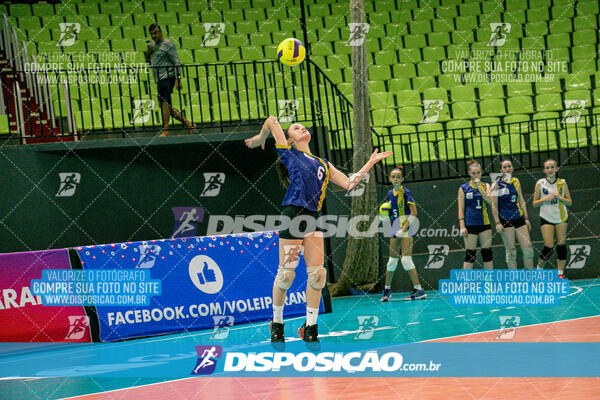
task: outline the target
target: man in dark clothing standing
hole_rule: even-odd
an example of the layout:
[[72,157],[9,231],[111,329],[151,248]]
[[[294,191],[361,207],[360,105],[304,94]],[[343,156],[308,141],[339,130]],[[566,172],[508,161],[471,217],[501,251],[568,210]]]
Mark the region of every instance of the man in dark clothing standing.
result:
[[151,64],[154,81],[157,84],[158,98],[161,109],[163,122],[163,128],[160,137],[168,136],[169,121],[171,116],[177,120],[182,122],[188,129],[188,133],[192,133],[195,126],[189,121],[183,117],[180,111],[172,107],[171,96],[174,87],[181,91],[181,83],[180,78],[181,68],[181,64],[175,47],[171,41],[163,37],[161,28],[158,24],[154,23],[148,28],[153,42],[148,41],[147,51],[145,53],[146,60]]

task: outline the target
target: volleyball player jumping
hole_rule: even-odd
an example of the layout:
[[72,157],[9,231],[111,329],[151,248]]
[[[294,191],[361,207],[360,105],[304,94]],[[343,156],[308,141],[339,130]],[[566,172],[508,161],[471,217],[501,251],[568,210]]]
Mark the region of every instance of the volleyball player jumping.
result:
[[[523,264],[526,269],[532,269],[534,253],[529,234],[531,227],[527,213],[526,204],[522,194],[521,187],[519,179],[512,176],[509,182],[499,179],[493,182],[490,189],[495,206],[493,209],[497,229],[501,236],[506,249],[506,262],[509,269],[517,269],[517,251],[515,247],[515,235],[518,240],[521,247],[523,258]],[[501,162],[501,172],[505,174],[513,174],[513,166],[511,160],[505,160]]]
[[557,270],[560,278],[565,279],[564,272],[567,257],[566,240],[567,224],[568,216],[567,207],[572,206],[572,201],[566,181],[558,177],[557,165],[555,160],[549,159],[544,162],[544,172],[546,177],[541,179],[536,183],[533,202],[533,207],[540,207],[540,227],[544,243],[544,247],[540,255],[538,262],[538,269],[542,269],[553,252],[554,242],[554,234],[556,233]]
[[[329,180],[347,190],[351,190],[377,162],[393,154],[390,152],[379,153],[375,150],[366,164],[356,173],[349,177],[338,170],[328,161],[312,155],[309,148],[310,134],[302,124],[294,123],[287,130],[287,139],[276,117],[270,116],[265,122],[259,134],[244,141],[248,148],[260,147],[264,149],[265,142],[270,132],[274,136],[280,160],[280,178],[287,191],[282,204],[283,208],[282,214],[292,219],[299,216],[316,221],[324,200],[326,188]],[[326,283],[326,271],[324,267],[323,234],[317,229],[316,224],[304,223],[297,232],[288,228],[280,232],[279,245],[279,266],[273,287],[273,320],[270,325],[271,342],[284,342],[283,310],[286,293],[293,283],[298,257],[289,257],[290,254],[299,254],[301,250],[307,266],[308,280],[306,290],[307,313],[305,323],[297,331],[300,338],[307,342],[318,342],[317,314],[321,299],[321,292]]]
[[427,296],[420,283],[416,268],[412,258],[413,237],[408,234],[411,218],[416,217],[417,213],[416,205],[409,189],[402,185],[403,180],[403,170],[402,166],[397,166],[390,171],[389,179],[393,187],[387,194],[387,202],[381,205],[380,210],[380,215],[384,218],[390,218],[392,221],[392,236],[390,239],[390,246],[389,257],[386,270],[385,286],[381,301],[386,303],[392,296],[391,287],[392,280],[399,261],[399,253],[401,253],[401,263],[404,270],[407,271],[413,285],[414,289],[404,300],[410,301],[423,299]]

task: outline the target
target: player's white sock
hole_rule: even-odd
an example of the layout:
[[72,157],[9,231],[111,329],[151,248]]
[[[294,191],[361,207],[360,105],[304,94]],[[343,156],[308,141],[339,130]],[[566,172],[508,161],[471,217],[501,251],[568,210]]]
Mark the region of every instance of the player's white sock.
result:
[[309,326],[315,325],[317,320],[318,312],[318,308],[307,307],[306,316],[306,325]]
[[386,285],[385,288],[387,290],[391,289],[391,285]]
[[273,305],[273,322],[279,323],[283,323],[283,312],[284,306],[281,306]]
[[414,288],[417,290],[423,290],[421,285],[419,283],[418,285],[414,285]]

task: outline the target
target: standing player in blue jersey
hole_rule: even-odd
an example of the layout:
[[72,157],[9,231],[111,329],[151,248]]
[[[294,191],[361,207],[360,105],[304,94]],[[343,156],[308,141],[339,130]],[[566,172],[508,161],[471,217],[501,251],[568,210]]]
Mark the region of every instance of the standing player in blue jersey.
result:
[[494,206],[490,196],[488,195],[490,187],[481,181],[482,170],[480,164],[473,159],[468,162],[468,172],[470,176],[470,181],[460,186],[458,192],[458,215],[461,235],[465,237],[465,259],[463,265],[463,269],[472,269],[476,258],[476,250],[478,238],[481,246],[481,252],[484,263],[483,264],[485,269],[493,269],[493,256],[491,248],[492,234],[487,204]]
[[[506,249],[506,262],[509,269],[517,269],[517,251],[515,245],[515,235],[518,240],[521,247],[523,258],[523,264],[526,269],[532,269],[534,253],[529,234],[531,227],[528,216],[525,201],[522,194],[519,178],[511,177],[509,182],[500,178],[492,183],[490,191],[495,207],[493,207],[494,217],[496,221],[496,227],[502,238]],[[501,162],[501,173],[513,175],[513,166],[511,160],[505,160]]]
[[[273,320],[270,325],[271,342],[284,342],[283,308],[287,290],[291,287],[295,276],[295,270],[301,253],[306,261],[308,278],[306,290],[307,309],[305,322],[298,330],[299,337],[307,342],[318,342],[317,316],[321,298],[321,292],[326,283],[326,271],[324,267],[323,235],[315,225],[325,197],[326,188],[329,180],[347,190],[353,189],[376,163],[393,154],[390,152],[378,153],[377,149],[360,171],[348,177],[326,160],[312,155],[309,146],[311,135],[303,125],[296,123],[287,128],[287,139],[276,117],[270,116],[265,122],[259,134],[244,141],[249,148],[263,147],[270,132],[274,136],[280,160],[280,178],[287,191],[283,201],[283,214],[293,220],[289,228],[280,232],[279,249],[279,266],[273,287]],[[299,224],[293,223],[296,216],[303,221]]]
[[409,234],[410,224],[417,214],[416,206],[410,190],[402,185],[403,179],[403,167],[398,165],[390,171],[389,180],[393,187],[387,194],[387,201],[380,206],[380,214],[382,218],[390,218],[392,221],[392,229],[390,241],[390,251],[386,271],[385,286],[381,302],[387,302],[391,297],[391,285],[395,271],[398,265],[399,257],[399,253],[401,253],[401,262],[404,270],[408,272],[410,278],[414,288],[412,292],[404,299],[408,301],[413,300],[425,299],[426,294],[421,285],[418,276],[415,265],[412,259],[412,254],[413,238]]

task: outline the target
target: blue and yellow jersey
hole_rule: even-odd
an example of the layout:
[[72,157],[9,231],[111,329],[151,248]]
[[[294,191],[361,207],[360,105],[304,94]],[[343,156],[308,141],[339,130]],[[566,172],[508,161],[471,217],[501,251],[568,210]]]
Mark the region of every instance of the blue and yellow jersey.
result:
[[409,205],[415,205],[415,203],[410,190],[404,186],[400,186],[398,190],[393,189],[389,190],[387,197],[388,201],[391,206],[391,210],[390,217],[393,221],[401,216],[406,216],[410,215],[410,210]]
[[498,205],[499,217],[503,219],[510,220],[518,219],[523,216],[523,212],[520,206],[518,192],[519,182],[517,178],[513,177],[508,183],[498,179]]
[[291,205],[308,209],[314,211],[318,211],[321,209],[325,195],[330,173],[328,161],[302,151],[297,150],[290,146],[276,145],[279,156],[282,162],[287,168],[290,178],[290,183],[283,201],[282,205],[285,206]]
[[[464,193],[465,202],[464,209],[465,226],[472,226],[489,225],[490,221],[488,215],[487,205],[484,200],[482,195],[475,187],[473,182],[470,181],[460,186]],[[485,186],[481,181],[480,186],[481,190],[485,190]]]

